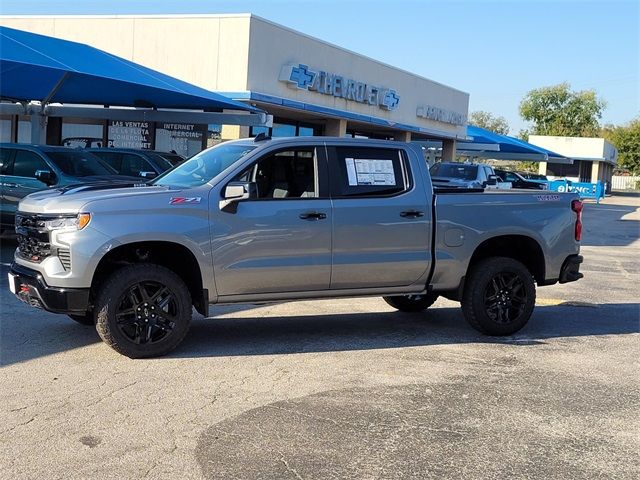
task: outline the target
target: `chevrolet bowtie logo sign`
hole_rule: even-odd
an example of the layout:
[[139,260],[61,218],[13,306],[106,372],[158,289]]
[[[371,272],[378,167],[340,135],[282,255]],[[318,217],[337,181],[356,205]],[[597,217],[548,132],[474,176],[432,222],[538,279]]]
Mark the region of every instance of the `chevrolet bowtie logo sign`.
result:
[[396,109],[400,101],[400,97],[395,90],[372,85],[321,70],[316,71],[312,70],[306,64],[288,64],[283,66],[280,73],[279,80],[287,83],[290,87],[338,97],[350,101],[375,105],[385,110],[391,111]]

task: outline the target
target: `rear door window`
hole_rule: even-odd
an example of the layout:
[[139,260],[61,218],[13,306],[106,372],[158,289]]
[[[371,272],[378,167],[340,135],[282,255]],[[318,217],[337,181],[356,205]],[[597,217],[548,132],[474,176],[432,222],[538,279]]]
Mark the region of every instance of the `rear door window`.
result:
[[155,172],[155,169],[151,166],[147,160],[142,157],[138,155],[128,154],[122,154],[122,162],[120,172],[122,175],[133,176],[140,176],[140,172]]
[[118,152],[110,152],[96,151],[92,151],[92,153],[100,158],[119,173],[121,169],[122,159],[122,155]]
[[329,149],[331,189],[332,197],[336,198],[345,197],[363,197],[390,196],[399,194],[411,188],[408,164],[401,149],[388,148],[333,147]]

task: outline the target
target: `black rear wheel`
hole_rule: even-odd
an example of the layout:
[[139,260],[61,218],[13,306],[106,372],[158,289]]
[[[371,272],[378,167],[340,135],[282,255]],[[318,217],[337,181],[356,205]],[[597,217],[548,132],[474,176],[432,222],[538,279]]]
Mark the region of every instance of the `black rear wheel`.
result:
[[528,321],[534,308],[536,294],[534,280],[531,274],[523,264],[513,259],[504,257],[492,257],[479,262],[473,267],[466,283],[462,302],[462,307],[465,318],[472,326],[483,333],[491,335],[510,335],[520,330]]
[[164,355],[174,349],[184,338],[188,330],[191,318],[192,306],[190,294],[184,282],[173,272],[163,267],[149,264],[138,264],[128,266],[114,273],[102,286],[95,305],[97,330],[103,341],[120,353],[132,358],[144,358]]
[[398,296],[388,296],[383,298],[389,305],[403,312],[417,312],[425,310],[431,306],[437,299],[439,295],[432,293],[426,294],[414,294]]

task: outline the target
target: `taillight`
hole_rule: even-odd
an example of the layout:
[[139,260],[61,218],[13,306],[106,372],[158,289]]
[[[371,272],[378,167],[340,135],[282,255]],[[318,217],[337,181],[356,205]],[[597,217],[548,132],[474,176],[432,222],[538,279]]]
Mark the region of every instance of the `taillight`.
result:
[[582,218],[583,202],[579,200],[573,200],[571,204],[572,210],[576,213],[575,232],[575,240],[580,242],[582,231]]

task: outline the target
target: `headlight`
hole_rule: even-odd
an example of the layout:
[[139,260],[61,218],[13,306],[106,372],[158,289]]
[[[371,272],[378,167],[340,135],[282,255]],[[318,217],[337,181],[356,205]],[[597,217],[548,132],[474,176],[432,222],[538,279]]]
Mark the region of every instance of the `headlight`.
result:
[[56,230],[81,230],[87,226],[91,219],[91,213],[81,213],[74,216],[65,216],[42,221],[44,227],[49,231]]

